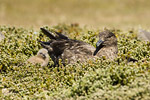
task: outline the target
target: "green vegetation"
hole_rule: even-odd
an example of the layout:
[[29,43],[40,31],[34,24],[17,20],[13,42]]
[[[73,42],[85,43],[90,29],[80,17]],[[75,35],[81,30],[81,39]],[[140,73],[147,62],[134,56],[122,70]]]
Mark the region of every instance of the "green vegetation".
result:
[[[81,100],[94,99],[92,100],[98,99],[102,100],[107,99],[114,100],[118,99],[122,100],[133,99],[146,99],[150,98],[150,43],[142,41],[137,38],[137,31],[133,29],[131,30],[124,31],[117,29],[111,29],[118,39],[118,47],[119,51],[118,56],[114,61],[107,60],[100,58],[95,61],[88,61],[88,63],[83,64],[77,63],[73,65],[62,66],[53,68],[49,66],[54,63],[51,60],[49,65],[46,67],[42,67],[39,65],[33,65],[25,63],[27,59],[31,56],[35,55],[41,47],[37,40],[48,41],[49,39],[40,31],[36,31],[32,29],[17,28],[15,27],[0,26],[0,31],[5,34],[6,38],[0,42],[0,99],[4,99],[8,100],[13,99],[17,100],[24,99],[45,99],[49,100],[54,99],[68,99],[83,99]],[[100,30],[90,30],[86,28],[81,28],[77,26],[73,26],[61,24],[58,25],[51,27],[46,26],[46,28],[52,31],[54,30],[61,31],[69,37],[73,39],[81,40],[91,44],[95,46],[96,41],[99,40],[97,36]],[[131,63],[133,62],[128,63],[125,59],[126,56],[134,58],[139,60],[139,62]]]

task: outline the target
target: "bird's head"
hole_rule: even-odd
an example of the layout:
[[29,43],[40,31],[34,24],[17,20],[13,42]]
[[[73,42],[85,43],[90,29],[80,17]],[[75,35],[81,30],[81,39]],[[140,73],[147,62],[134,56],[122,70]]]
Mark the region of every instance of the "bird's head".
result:
[[46,59],[48,55],[48,50],[44,48],[43,48],[39,50],[37,54],[37,56],[42,57],[40,58]]
[[97,43],[96,44],[96,49],[93,55],[96,55],[99,50],[104,47],[117,46],[117,39],[115,35],[111,32],[108,30],[104,31],[99,33],[99,39]]

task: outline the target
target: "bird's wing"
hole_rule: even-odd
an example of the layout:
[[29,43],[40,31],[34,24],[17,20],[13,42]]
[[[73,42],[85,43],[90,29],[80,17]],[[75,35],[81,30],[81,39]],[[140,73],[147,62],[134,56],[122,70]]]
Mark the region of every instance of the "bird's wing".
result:
[[65,35],[55,31],[56,34],[58,35],[60,39],[69,40],[69,38]]
[[44,34],[50,38],[51,39],[55,39],[56,41],[56,37],[52,35],[53,34],[49,31],[43,28],[40,28]]

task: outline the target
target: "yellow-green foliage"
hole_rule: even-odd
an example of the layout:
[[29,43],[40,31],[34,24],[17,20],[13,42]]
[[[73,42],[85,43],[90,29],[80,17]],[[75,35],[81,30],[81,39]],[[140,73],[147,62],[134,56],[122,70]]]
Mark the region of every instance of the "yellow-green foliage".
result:
[[[44,68],[39,65],[33,65],[25,63],[27,59],[31,56],[35,55],[41,47],[37,40],[47,41],[49,40],[41,31],[27,30],[23,28],[19,28],[11,27],[1,26],[0,29],[5,35],[6,38],[0,42],[0,87],[1,99],[13,99],[17,100],[24,99],[146,99],[150,98],[150,57],[150,43],[139,40],[136,35],[137,34],[136,30],[123,31],[116,29],[110,31],[114,32],[118,39],[118,50],[119,48],[118,56],[115,61],[111,61],[100,58],[95,61],[88,61],[88,63],[82,64],[79,62],[73,65],[62,66],[58,67],[49,67],[54,62],[50,61],[50,65]],[[89,30],[85,28],[81,28],[77,26],[61,25],[61,24],[50,28],[49,26],[44,27],[52,31],[56,30],[61,31],[69,37],[73,39],[81,40],[91,44],[95,46],[96,41],[98,40],[98,30]],[[140,61],[133,63],[127,63],[126,57],[131,57]]]

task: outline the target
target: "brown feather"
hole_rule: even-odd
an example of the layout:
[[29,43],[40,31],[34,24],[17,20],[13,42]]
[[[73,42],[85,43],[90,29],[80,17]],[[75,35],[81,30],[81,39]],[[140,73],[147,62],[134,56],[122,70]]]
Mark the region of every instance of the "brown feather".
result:
[[[95,56],[93,56],[93,54],[96,49],[96,48],[91,45],[86,43],[82,41],[70,39],[60,39],[56,37],[55,38],[57,39],[51,39],[48,44],[47,42],[45,43],[43,42],[44,45],[46,45],[42,47],[46,48],[49,52],[49,54],[52,59],[54,62],[54,66],[59,66],[59,59],[62,59],[62,62],[63,64],[68,63],[66,64],[73,63],[77,63],[75,62],[79,61],[83,63],[87,61],[89,59],[94,59],[98,57],[106,56],[106,58],[110,59],[114,59],[117,55],[118,50],[117,45],[117,40],[116,36],[112,33],[108,31],[104,31],[99,34],[99,38],[104,40],[102,48],[101,47]],[[67,58],[67,63],[66,61]]]
[[103,47],[101,48],[100,49],[96,55],[96,56],[100,57],[105,56],[107,60],[108,59],[111,59],[112,60],[116,58],[117,56],[118,50],[117,43],[117,39],[115,35],[111,32],[108,30],[104,31],[99,33],[99,39],[104,41],[102,44]]

